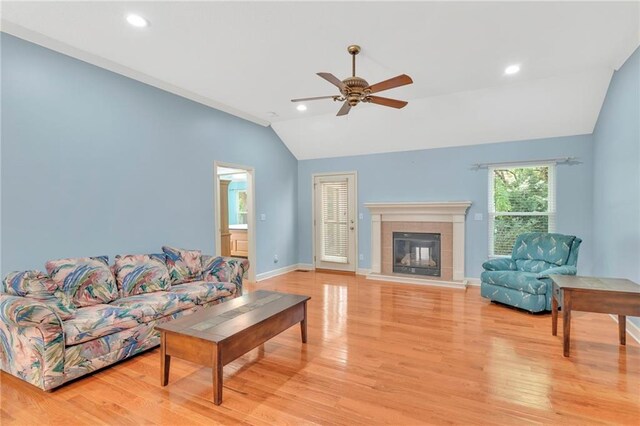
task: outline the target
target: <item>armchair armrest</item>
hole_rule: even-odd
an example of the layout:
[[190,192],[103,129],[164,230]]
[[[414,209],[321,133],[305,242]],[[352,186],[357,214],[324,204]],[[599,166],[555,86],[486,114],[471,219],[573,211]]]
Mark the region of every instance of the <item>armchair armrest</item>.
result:
[[516,263],[510,258],[498,258],[492,259],[487,261],[482,264],[482,267],[487,271],[507,271],[511,270],[513,271],[517,270]]
[[556,267],[548,269],[539,273],[537,276],[538,279],[545,278],[550,278],[550,275],[577,275],[577,268],[574,266],[564,265],[562,266]]
[[0,365],[1,369],[45,390],[58,386],[64,381],[64,337],[62,322],[56,313],[49,307],[37,300],[24,297],[0,294]]
[[249,263],[247,259],[239,258],[205,256],[202,257],[203,267],[203,280],[215,282],[227,282],[235,284],[237,289],[237,295],[242,295],[242,282],[245,275],[249,268]]

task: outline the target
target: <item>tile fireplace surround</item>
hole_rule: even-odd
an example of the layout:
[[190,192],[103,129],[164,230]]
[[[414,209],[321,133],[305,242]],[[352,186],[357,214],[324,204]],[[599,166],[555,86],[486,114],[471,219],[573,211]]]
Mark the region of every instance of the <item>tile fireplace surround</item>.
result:
[[[405,202],[383,203],[367,203],[363,204],[370,210],[371,220],[371,254],[372,258],[371,271],[367,276],[368,279],[386,280],[408,283],[462,288],[466,286],[464,266],[465,244],[465,215],[472,202],[466,201],[456,202]],[[394,273],[392,266],[392,232],[431,232],[441,234],[441,277],[431,277]]]

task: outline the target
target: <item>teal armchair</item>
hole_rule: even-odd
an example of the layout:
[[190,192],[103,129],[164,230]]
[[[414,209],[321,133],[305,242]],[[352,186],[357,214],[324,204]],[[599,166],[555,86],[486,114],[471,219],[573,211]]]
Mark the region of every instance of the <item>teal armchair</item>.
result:
[[533,312],[539,312],[551,309],[551,299],[552,283],[549,276],[553,274],[576,275],[577,271],[576,267],[581,239],[575,236],[551,233],[527,233],[518,236],[513,248],[511,258],[501,258],[489,260],[483,264],[484,271],[481,275],[481,295],[485,298]]

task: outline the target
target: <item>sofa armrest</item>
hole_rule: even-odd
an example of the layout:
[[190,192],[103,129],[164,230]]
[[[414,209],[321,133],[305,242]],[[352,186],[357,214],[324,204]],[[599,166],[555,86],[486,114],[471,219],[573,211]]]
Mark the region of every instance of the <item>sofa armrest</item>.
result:
[[482,267],[487,271],[507,271],[511,270],[513,271],[517,270],[516,263],[510,258],[498,258],[492,259],[487,261],[482,264]]
[[548,269],[539,273],[537,276],[538,279],[546,278],[550,278],[550,275],[577,275],[577,268],[574,266],[565,265]]
[[64,382],[64,355],[65,349],[62,322],[56,313],[49,307],[37,300],[24,297],[0,294],[0,365],[1,369],[45,390],[51,389]]
[[245,275],[249,268],[249,263],[247,259],[241,258],[223,257],[203,256],[203,280],[217,282],[227,282],[235,284],[237,289],[236,295],[242,295],[242,282]]

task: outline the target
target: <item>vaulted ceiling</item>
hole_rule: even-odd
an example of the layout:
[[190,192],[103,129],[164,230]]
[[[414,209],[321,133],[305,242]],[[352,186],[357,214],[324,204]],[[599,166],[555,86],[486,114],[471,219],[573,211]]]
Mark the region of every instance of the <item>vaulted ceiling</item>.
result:
[[[517,140],[590,133],[594,127],[613,71],[619,67],[640,43],[640,2],[428,2],[248,2],[3,2],[2,13],[2,30],[242,117],[273,128],[297,158],[304,159]],[[330,100],[307,102],[307,110],[299,113],[289,99],[336,94],[336,88],[314,74],[323,70],[344,79],[350,72],[350,59],[345,48],[354,42],[362,46],[357,73],[372,83],[403,73],[410,74],[415,84],[385,92],[381,95],[410,101],[402,110],[360,104],[346,117],[335,117],[340,105]],[[127,25],[124,17],[134,11],[150,21],[149,28],[137,29]],[[521,64],[521,73],[506,76],[503,69],[511,64]]]

